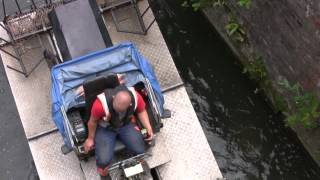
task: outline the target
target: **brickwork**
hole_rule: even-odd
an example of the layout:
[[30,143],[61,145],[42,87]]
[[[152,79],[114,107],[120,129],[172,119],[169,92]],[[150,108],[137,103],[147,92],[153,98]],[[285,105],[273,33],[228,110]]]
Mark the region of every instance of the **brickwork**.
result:
[[[285,78],[289,80],[292,84],[298,82],[303,86],[305,90],[316,92],[320,98],[320,15],[320,1],[316,0],[307,0],[303,1],[297,0],[277,0],[261,1],[253,0],[250,8],[248,9],[241,7],[234,1],[228,1],[228,8],[220,7],[207,8],[203,12],[214,27],[226,41],[234,52],[242,62],[246,62],[249,56],[253,53],[261,55],[267,67],[270,77],[273,81],[273,84],[277,84],[280,79]],[[298,127],[294,129],[297,133],[302,142],[313,157],[320,165],[320,143],[318,139],[320,136],[320,129],[308,130]],[[243,26],[246,32],[247,42],[243,43],[236,43],[229,38],[226,33],[225,26],[229,20],[229,14],[228,9],[232,12]]]

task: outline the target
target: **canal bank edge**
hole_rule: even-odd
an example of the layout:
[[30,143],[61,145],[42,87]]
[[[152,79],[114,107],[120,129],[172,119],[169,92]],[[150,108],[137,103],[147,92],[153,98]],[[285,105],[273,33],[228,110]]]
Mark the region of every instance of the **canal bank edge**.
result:
[[[277,106],[279,106],[277,100],[278,93],[276,91],[281,91],[278,83],[279,79],[284,77],[289,80],[301,83],[303,87],[308,89],[319,90],[318,83],[312,86],[308,76],[301,79],[298,73],[305,72],[308,67],[304,66],[307,60],[303,60],[299,64],[299,56],[296,57],[296,61],[291,61],[285,62],[289,52],[287,47],[284,48],[284,54],[281,61],[277,63],[270,58],[274,48],[278,48],[286,43],[293,43],[291,36],[291,41],[286,39],[279,39],[279,41],[286,41],[281,44],[277,44],[277,42],[272,42],[273,39],[262,35],[266,35],[266,32],[262,32],[264,27],[257,28],[256,30],[249,29],[246,38],[247,43],[240,43],[229,36],[226,30],[226,26],[230,21],[230,13],[228,10],[235,11],[232,13],[237,14],[237,18],[246,29],[255,27],[263,23],[265,23],[265,27],[271,31],[278,28],[281,29],[281,23],[271,24],[273,20],[271,16],[268,22],[255,22],[264,18],[256,18],[251,21],[249,21],[251,17],[257,15],[253,13],[251,14],[245,11],[245,17],[240,16],[240,10],[234,7],[227,10],[225,7],[213,7],[205,8],[201,10],[204,15],[225,41],[242,63],[246,67],[253,55],[257,53],[264,59],[268,73],[270,76],[270,82],[266,83],[259,83],[259,84],[266,95],[272,107],[277,111]],[[304,146],[315,161],[320,166],[320,128],[312,129],[307,129],[300,126],[295,126],[291,127],[296,133]],[[317,29],[313,29],[309,27],[304,30],[308,33],[303,34],[318,32]],[[296,64],[295,68],[299,68],[297,73],[293,72],[288,72],[289,71],[294,71],[290,64],[292,62]],[[317,76],[318,72],[313,78],[313,83],[319,80],[320,75]],[[282,19],[285,21],[293,21],[293,19],[287,20],[285,16],[277,18]],[[289,70],[287,72],[287,70],[282,67],[283,63],[287,65]],[[276,37],[279,32],[274,31],[271,36]],[[316,43],[318,39],[314,38],[312,42]],[[273,48],[265,49],[267,46],[273,46]],[[260,11],[269,11],[264,9],[260,8]],[[261,16],[265,15],[266,13],[260,12]],[[285,74],[278,70],[286,71]],[[278,26],[270,29],[270,26]],[[302,51],[305,49],[298,49],[297,51]],[[305,36],[295,38],[297,39],[305,37]],[[291,11],[295,11],[294,7]],[[306,43],[306,41],[302,41],[301,42]],[[316,54],[316,51],[312,52]],[[316,66],[314,62],[313,66]],[[320,67],[319,63],[317,67]],[[264,45],[259,45],[260,43]],[[284,6],[288,4],[284,4]]]

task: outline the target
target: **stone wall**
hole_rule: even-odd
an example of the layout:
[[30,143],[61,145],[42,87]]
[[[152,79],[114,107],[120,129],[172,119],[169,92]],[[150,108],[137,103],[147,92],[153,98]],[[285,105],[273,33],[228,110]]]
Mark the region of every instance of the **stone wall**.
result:
[[232,9],[234,9],[242,20],[251,44],[259,51],[264,58],[269,71],[273,78],[277,79],[282,75],[292,82],[299,82],[307,90],[320,90],[320,0],[307,0],[303,1],[299,0],[274,0],[262,1],[254,0],[250,9],[242,8],[233,4]]
[[[258,54],[262,56],[273,84],[277,84],[280,79],[284,78],[288,79],[291,83],[299,82],[305,90],[316,92],[320,96],[320,0],[252,0],[251,8],[247,9],[236,4],[237,0],[228,0],[226,7],[217,7],[207,8],[202,10],[211,23],[226,41],[233,50],[236,55],[245,63],[252,53]],[[294,129],[307,149],[319,165],[320,163],[320,129],[308,130],[298,127]],[[225,26],[229,22],[230,12],[236,17],[243,26],[246,32],[247,39],[247,43],[237,43],[229,38],[226,33]]]

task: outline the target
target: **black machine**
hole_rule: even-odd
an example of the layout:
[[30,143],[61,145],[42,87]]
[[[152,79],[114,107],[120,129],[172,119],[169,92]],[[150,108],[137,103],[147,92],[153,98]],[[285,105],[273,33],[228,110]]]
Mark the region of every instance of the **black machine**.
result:
[[69,111],[67,114],[67,116],[70,122],[72,128],[74,132],[74,138],[76,139],[80,142],[84,142],[87,137],[87,128],[83,119],[81,116],[79,111],[77,110],[72,110],[74,111]]

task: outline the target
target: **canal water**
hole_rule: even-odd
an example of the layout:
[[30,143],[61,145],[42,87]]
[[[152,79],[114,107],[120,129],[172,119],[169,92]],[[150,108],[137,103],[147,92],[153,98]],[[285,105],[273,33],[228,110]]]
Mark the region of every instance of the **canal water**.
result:
[[293,179],[320,179],[320,169],[304,148],[294,132],[284,126],[283,117],[273,112],[266,102],[265,97],[257,91],[257,85],[248,78],[246,74],[242,74],[242,68],[237,58],[223,40],[200,12],[195,12],[190,8],[182,8],[182,0],[149,0],[161,30],[181,76],[184,81],[191,100],[222,173],[228,179]]

